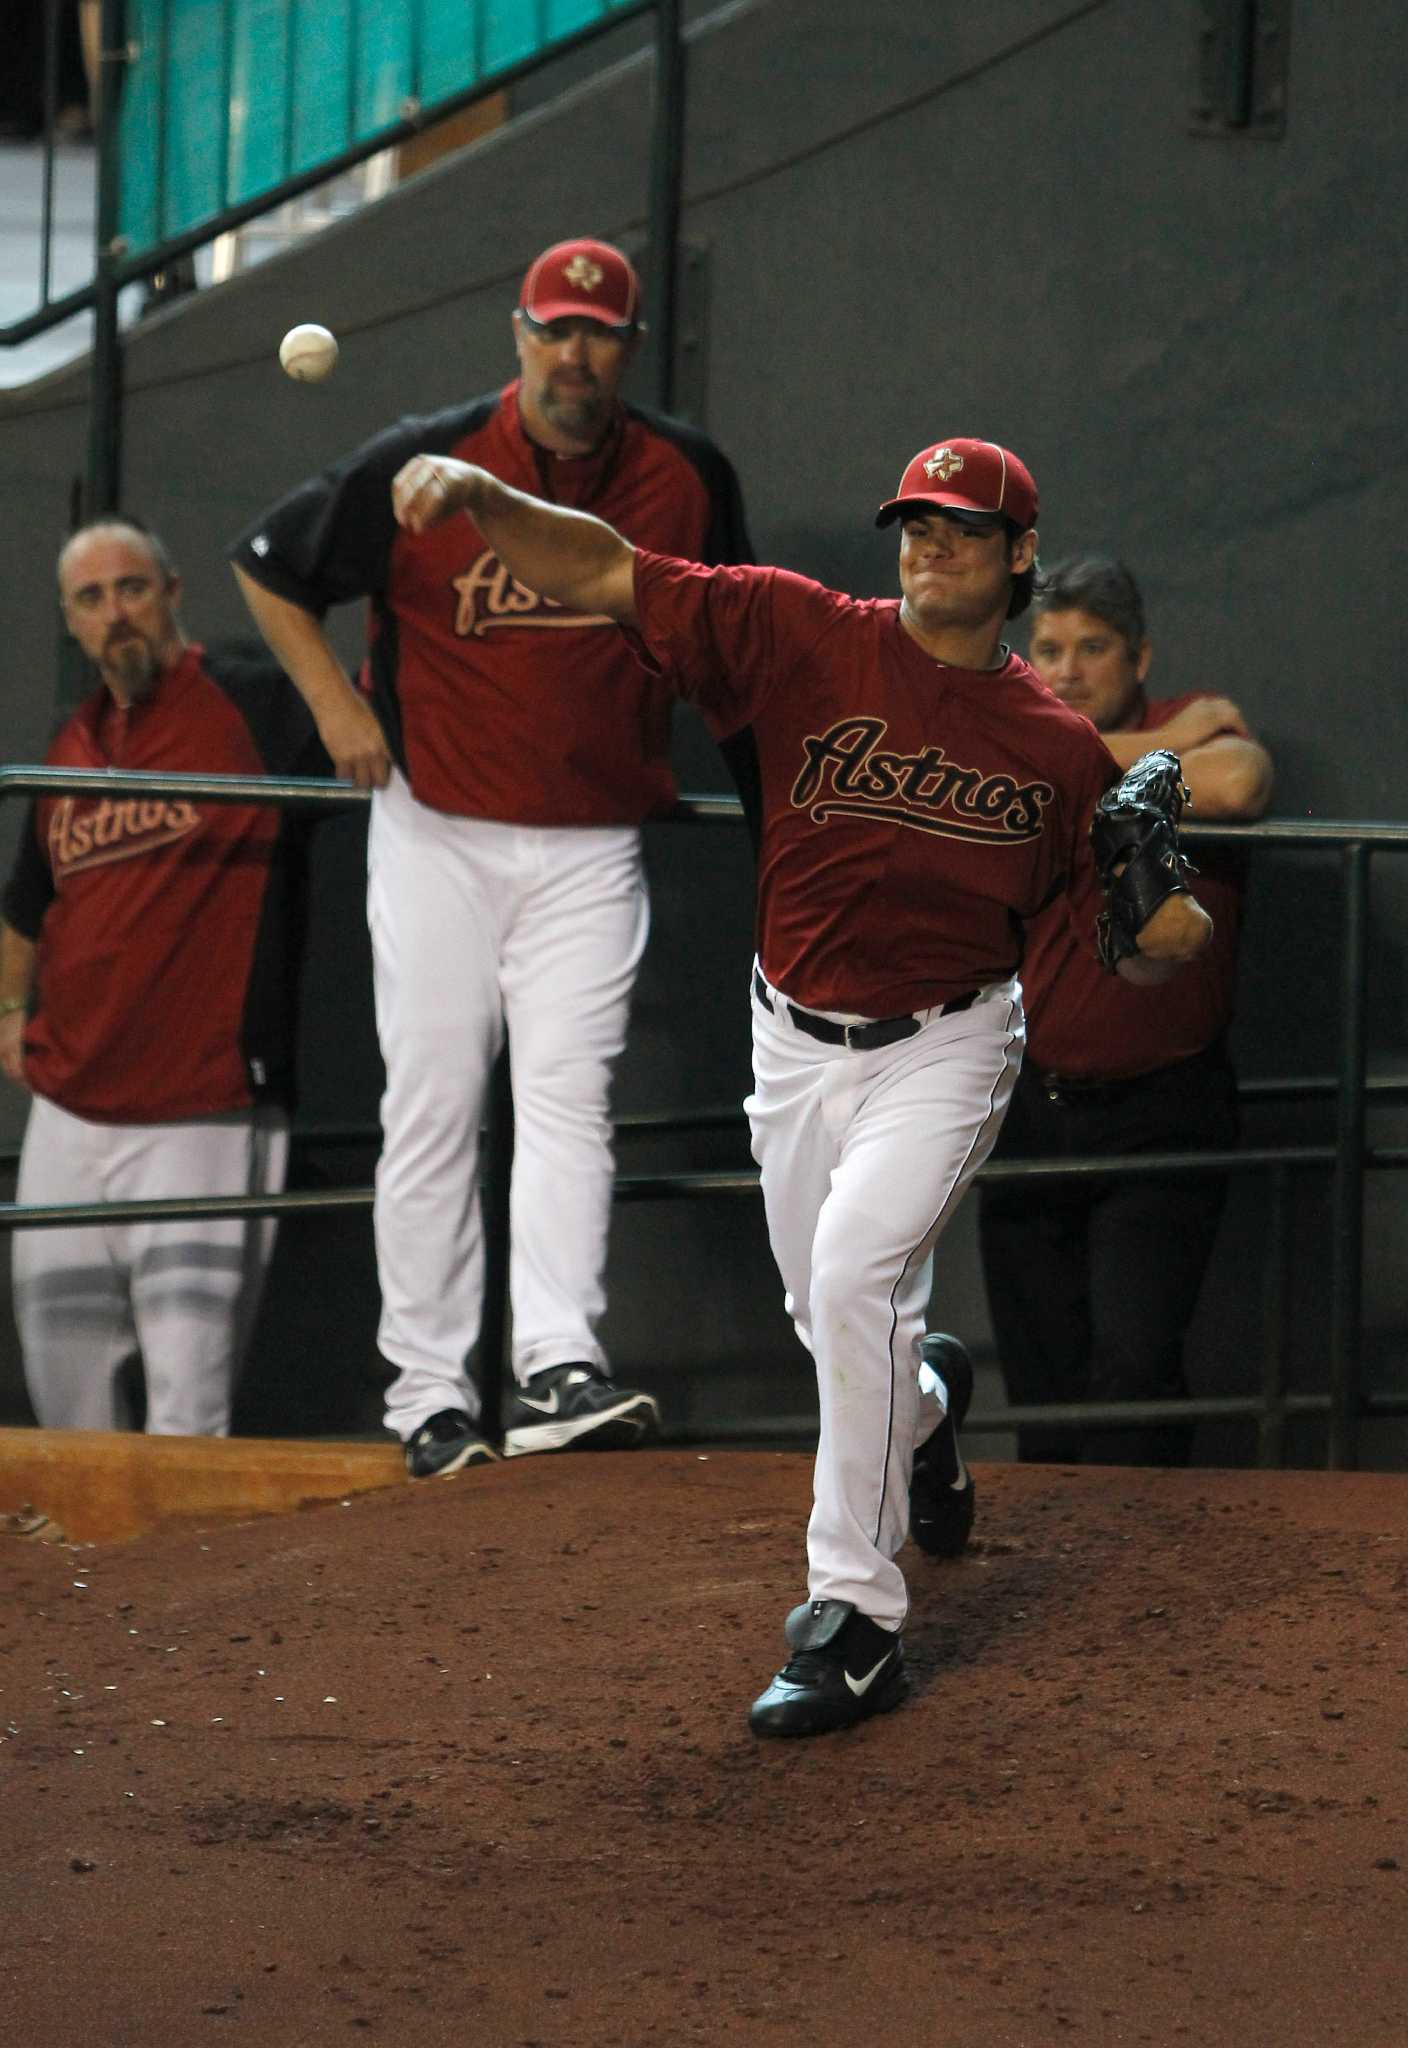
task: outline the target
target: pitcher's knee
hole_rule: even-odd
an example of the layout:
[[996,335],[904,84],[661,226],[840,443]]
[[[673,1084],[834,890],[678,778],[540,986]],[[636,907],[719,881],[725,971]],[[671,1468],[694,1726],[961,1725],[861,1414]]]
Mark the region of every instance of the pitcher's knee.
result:
[[900,1269],[894,1258],[887,1260],[860,1242],[835,1243],[824,1249],[819,1240],[813,1262],[809,1300],[811,1325],[818,1332],[848,1325],[871,1314],[888,1321],[890,1296]]

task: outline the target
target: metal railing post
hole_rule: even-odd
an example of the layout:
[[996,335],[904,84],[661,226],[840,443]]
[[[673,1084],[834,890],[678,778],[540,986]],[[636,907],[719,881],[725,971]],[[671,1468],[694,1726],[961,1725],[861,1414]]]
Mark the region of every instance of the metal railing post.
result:
[[60,37],[59,0],[45,0],[43,47],[43,170],[42,178],[40,288],[42,305],[49,304],[52,280],[54,195],[54,160],[58,106],[58,75],[60,60]]
[[684,125],[684,56],[680,0],[658,0],[655,9],[655,90],[649,204],[649,292],[655,404],[668,413],[674,400],[678,282],[678,252]]
[[1263,1338],[1262,1411],[1257,1425],[1257,1463],[1264,1468],[1284,1467],[1286,1442],[1285,1359],[1287,1320],[1285,1311],[1289,1234],[1289,1172],[1283,1165],[1271,1168],[1267,1221],[1267,1262],[1263,1300]]
[[1330,1469],[1353,1469],[1357,1463],[1361,1383],[1363,1226],[1366,1112],[1365,1099],[1369,846],[1356,841],[1343,847],[1344,919],[1341,996],[1341,1040],[1336,1117],[1336,1164],[1333,1179],[1331,1239],[1330,1415],[1327,1462]]
[[122,355],[118,324],[119,266],[125,250],[119,238],[120,170],[119,102],[126,57],[124,0],[102,0],[97,115],[97,192],[95,250],[94,340],[91,368],[90,431],[87,516],[94,517],[119,508],[122,485]]

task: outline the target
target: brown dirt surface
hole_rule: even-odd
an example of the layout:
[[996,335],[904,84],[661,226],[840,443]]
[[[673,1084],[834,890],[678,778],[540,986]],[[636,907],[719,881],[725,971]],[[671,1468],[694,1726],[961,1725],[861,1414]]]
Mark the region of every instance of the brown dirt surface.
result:
[[0,1538],[0,2039],[29,2048],[288,2048],[357,2041],[473,2048],[803,2048],[1033,2048],[1198,2043],[1200,2048],[1401,2048],[1408,2039],[1408,1480],[1397,1476],[978,1467],[979,1528],[966,1558],[944,1564],[909,1553],[911,1694],[899,1711],[826,1739],[757,1743],[745,1709],[784,1656],[780,1625],[801,1584],[811,1461],[794,1453],[660,1451],[535,1458],[251,1522],[168,1526],[121,1547]]

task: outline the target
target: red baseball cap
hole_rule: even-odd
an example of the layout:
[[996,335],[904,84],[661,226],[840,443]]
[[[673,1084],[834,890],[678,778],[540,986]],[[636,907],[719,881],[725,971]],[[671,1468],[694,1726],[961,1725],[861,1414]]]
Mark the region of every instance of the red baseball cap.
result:
[[639,317],[641,290],[637,274],[625,255],[612,245],[590,239],[575,239],[556,244],[539,255],[530,267],[522,283],[518,304],[533,320],[544,323],[572,317],[587,317],[613,328],[634,327]]
[[1038,513],[1038,491],[1029,470],[1013,453],[992,442],[968,438],[952,438],[926,446],[911,460],[903,474],[896,496],[880,506],[875,525],[885,527],[901,517],[909,507],[947,506],[987,513],[1000,512],[1022,532],[1034,527]]

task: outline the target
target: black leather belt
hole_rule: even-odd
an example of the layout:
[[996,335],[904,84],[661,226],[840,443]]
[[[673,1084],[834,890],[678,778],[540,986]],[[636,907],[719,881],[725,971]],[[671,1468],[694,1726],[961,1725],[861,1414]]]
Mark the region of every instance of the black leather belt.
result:
[[[911,1013],[857,1025],[845,1025],[786,1001],[785,1006],[795,1027],[822,1043],[861,1050],[876,1050],[911,1037],[919,1031],[923,1020]],[[964,1011],[975,1002],[980,991],[974,990],[931,1008],[930,1015],[948,1015]],[[773,996],[759,970],[755,968],[753,986],[756,999],[771,1013],[775,1010]]]

